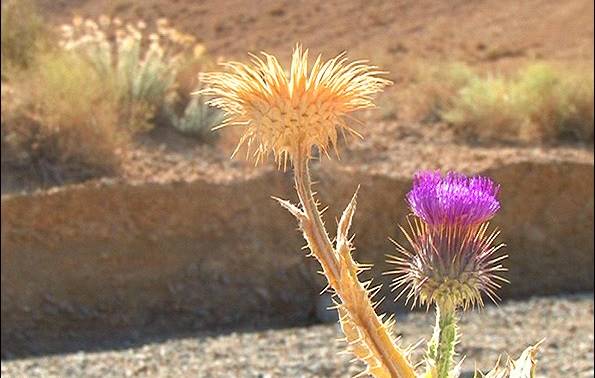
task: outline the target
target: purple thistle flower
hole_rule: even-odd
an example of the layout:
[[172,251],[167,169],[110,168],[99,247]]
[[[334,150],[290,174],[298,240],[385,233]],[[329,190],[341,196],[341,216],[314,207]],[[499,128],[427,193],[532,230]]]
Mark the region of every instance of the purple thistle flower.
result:
[[443,178],[439,172],[421,172],[415,175],[412,189],[407,195],[407,200],[414,214],[425,221],[428,225],[435,226],[445,224],[475,225],[483,223],[492,218],[501,206],[497,198],[500,187],[488,178],[479,176],[470,178],[458,173],[450,172]]
[[408,301],[429,305],[434,302],[443,307],[471,307],[484,304],[480,293],[484,293],[495,302],[498,297],[495,291],[501,286],[497,281],[508,282],[496,273],[507,270],[500,263],[507,255],[496,257],[496,253],[504,244],[494,244],[498,231],[488,232],[488,222],[501,207],[497,197],[500,187],[487,177],[467,177],[458,173],[450,172],[444,176],[437,172],[422,172],[415,175],[412,189],[407,195],[407,200],[414,215],[409,219],[409,231],[401,228],[411,246],[411,251],[397,244],[399,256],[392,256],[389,262],[398,265],[397,269],[391,272],[399,275],[391,286],[393,290],[403,288],[397,299],[406,292]]

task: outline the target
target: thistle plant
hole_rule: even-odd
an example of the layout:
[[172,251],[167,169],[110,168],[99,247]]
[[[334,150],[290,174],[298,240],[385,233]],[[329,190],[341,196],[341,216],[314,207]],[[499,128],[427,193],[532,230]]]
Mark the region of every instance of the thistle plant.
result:
[[[328,285],[326,289],[333,293],[341,325],[349,351],[368,366],[362,373],[374,376],[407,378],[416,376],[415,365],[410,361],[409,350],[398,345],[394,333],[396,325],[394,318],[375,313],[378,303],[374,298],[380,287],[360,281],[359,274],[371,266],[357,263],[351,254],[354,248],[349,232],[356,206],[357,190],[340,218],[335,239],[331,240],[325,227],[320,206],[313,193],[309,166],[315,148],[330,158],[332,150],[336,150],[339,133],[360,136],[344,120],[354,111],[375,107],[371,97],[391,83],[382,77],[384,72],[364,61],[348,62],[343,54],[324,62],[320,56],[308,68],[308,52],[298,45],[293,52],[290,69],[286,72],[275,57],[265,53],[260,56],[252,55],[251,64],[232,62],[224,64],[224,72],[202,73],[200,79],[205,86],[198,94],[212,96],[208,103],[223,110],[226,116],[219,127],[236,126],[245,129],[234,155],[245,145],[248,158],[260,163],[272,154],[279,168],[292,167],[299,205],[277,198],[278,202],[297,218],[311,254],[320,264]],[[397,264],[395,288],[402,287],[413,304],[437,305],[437,321],[434,335],[428,344],[424,377],[448,378],[458,376],[458,368],[453,364],[457,339],[457,310],[471,308],[482,304],[482,292],[495,299],[499,281],[506,281],[497,274],[505,269],[499,264],[506,256],[495,256],[501,245],[494,243],[499,232],[488,233],[488,222],[499,208],[498,186],[486,178],[469,178],[453,173],[443,177],[436,173],[422,173],[415,177],[414,186],[407,198],[413,214],[410,218],[410,230],[406,234],[412,248],[399,247],[400,255],[390,259]],[[527,350],[519,360],[495,369],[488,377],[532,378],[535,347]]]
[[393,256],[390,261],[398,266],[397,270],[390,272],[400,275],[394,280],[393,289],[402,288],[400,295],[406,294],[407,301],[417,302],[429,308],[432,304],[436,306],[437,319],[434,334],[428,346],[426,362],[431,376],[450,377],[454,367],[455,345],[458,341],[457,310],[482,306],[482,292],[495,302],[498,297],[495,291],[501,285],[497,282],[508,282],[497,273],[507,270],[500,264],[508,255],[495,256],[497,252],[504,245],[494,243],[499,231],[489,232],[489,221],[501,207],[498,198],[499,186],[488,178],[482,177],[469,178],[457,173],[450,173],[443,177],[437,172],[422,172],[415,176],[412,190],[406,196],[413,215],[409,218],[409,231],[402,229],[411,246],[411,252],[397,243],[400,256]]

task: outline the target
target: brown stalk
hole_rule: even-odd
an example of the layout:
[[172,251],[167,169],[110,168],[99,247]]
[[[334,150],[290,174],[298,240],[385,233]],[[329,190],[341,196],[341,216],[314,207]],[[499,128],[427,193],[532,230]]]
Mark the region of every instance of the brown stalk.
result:
[[375,290],[369,288],[370,283],[361,283],[357,277],[363,268],[355,262],[351,255],[352,247],[348,237],[349,228],[355,209],[357,192],[345,210],[339,223],[336,245],[334,248],[327,233],[311,189],[311,181],[308,166],[309,158],[298,153],[294,160],[294,174],[296,189],[302,206],[302,210],[286,201],[278,201],[298,219],[305,238],[312,253],[321,265],[329,286],[336,294],[340,301],[337,305],[341,324],[352,353],[367,364],[368,368],[365,372],[377,377],[415,378],[414,370],[403,352],[396,345],[388,323],[384,323],[374,310],[375,306],[371,298]]

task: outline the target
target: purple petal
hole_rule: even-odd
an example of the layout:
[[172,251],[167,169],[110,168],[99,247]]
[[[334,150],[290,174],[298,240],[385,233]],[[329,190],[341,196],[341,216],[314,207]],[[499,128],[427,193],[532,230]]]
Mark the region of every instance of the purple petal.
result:
[[420,172],[414,177],[412,190],[407,194],[407,200],[414,214],[422,219],[428,224],[434,226],[444,224],[451,224],[470,225],[479,224],[491,219],[500,208],[500,203],[497,198],[500,187],[489,178],[480,176],[470,177],[454,172],[449,172],[444,177],[438,172]]

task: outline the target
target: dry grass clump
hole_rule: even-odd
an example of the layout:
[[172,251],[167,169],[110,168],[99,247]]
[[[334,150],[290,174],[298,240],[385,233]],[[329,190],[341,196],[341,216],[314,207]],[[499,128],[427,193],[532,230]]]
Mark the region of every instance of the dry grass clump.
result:
[[536,64],[528,67],[520,73],[516,89],[526,110],[529,121],[526,133],[528,138],[535,137],[548,141],[560,139],[587,141],[593,142],[594,130],[594,77],[592,67],[583,70],[567,68],[557,68],[543,64]]
[[562,140],[593,142],[593,98],[593,71],[569,67],[557,67],[543,63],[536,63],[525,67],[514,76],[495,75],[481,76],[474,73],[464,65],[450,65],[443,69],[435,70],[428,75],[423,90],[425,102],[419,108],[430,118],[438,117],[450,123],[460,135],[481,142],[497,141],[529,143],[540,142],[550,143]]
[[16,69],[29,67],[33,62],[35,57],[39,50],[41,42],[45,31],[41,18],[36,11],[34,3],[30,0],[8,0],[2,3],[1,12],[1,57],[2,77],[3,81],[9,75],[11,70]]
[[132,131],[145,131],[154,127],[174,94],[178,72],[186,62],[199,59],[195,52],[200,50],[194,37],[180,32],[169,26],[167,20],[161,19],[154,24],[154,32],[148,32],[146,22],[141,22],[124,24],[118,19],[112,19],[102,16],[97,20],[74,18],[72,24],[62,25],[62,37],[59,44],[66,50],[74,52],[90,64],[104,81],[113,82],[118,92],[121,122]]
[[34,71],[19,74],[12,101],[3,103],[2,135],[3,163],[18,167],[37,169],[51,183],[59,183],[75,175],[80,179],[114,173],[118,169],[120,160],[119,151],[127,140],[127,134],[118,127],[118,108],[116,92],[99,77],[92,68],[74,54],[61,52],[44,53],[38,57],[39,63]]
[[476,77],[460,89],[450,101],[440,115],[455,128],[459,134],[481,141],[507,141],[511,142],[518,141],[524,128],[528,127],[524,100],[520,92],[512,89],[510,83],[499,77],[492,77],[482,78]]
[[414,111],[418,117],[427,122],[433,122],[442,118],[442,113],[453,105],[457,92],[478,77],[470,67],[461,63],[450,63],[443,65],[422,65],[416,74],[418,83],[415,93],[410,97],[413,104]]
[[[25,11],[20,2],[7,2],[2,9],[11,7],[12,15],[2,14],[3,42],[3,94],[9,82],[11,99],[2,103],[2,144],[6,149],[1,163],[16,167],[37,167],[44,177],[50,171],[53,184],[75,177],[82,179],[116,173],[120,164],[121,150],[135,134],[147,131],[157,126],[174,127],[181,132],[206,139],[205,134],[220,120],[218,112],[204,104],[202,97],[191,98],[191,92],[196,91],[198,70],[206,68],[209,59],[204,47],[191,36],[177,31],[164,19],[158,20],[151,28],[142,21],[125,24],[120,20],[102,16],[95,20],[75,17],[70,24],[62,25],[60,39],[44,38],[43,48],[37,48],[31,25],[42,25],[32,6]],[[24,31],[15,30],[5,34],[5,23],[10,24],[23,13],[26,25],[22,27]],[[4,76],[5,55],[7,60],[22,62]],[[4,37],[12,44],[5,53]],[[18,41],[20,34],[26,35]]]

